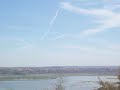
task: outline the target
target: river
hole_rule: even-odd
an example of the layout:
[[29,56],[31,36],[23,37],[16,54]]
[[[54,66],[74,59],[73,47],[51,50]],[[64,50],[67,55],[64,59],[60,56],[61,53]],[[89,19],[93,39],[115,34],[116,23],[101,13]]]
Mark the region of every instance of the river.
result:
[[[0,81],[0,90],[55,90],[53,89],[56,83],[57,79],[42,79],[40,80],[23,80],[7,81]],[[65,90],[91,90],[95,89],[99,87],[98,80],[98,76],[69,76],[67,77],[63,77],[64,84]],[[103,81],[107,81],[116,82],[117,80],[115,76],[100,76],[100,77]]]

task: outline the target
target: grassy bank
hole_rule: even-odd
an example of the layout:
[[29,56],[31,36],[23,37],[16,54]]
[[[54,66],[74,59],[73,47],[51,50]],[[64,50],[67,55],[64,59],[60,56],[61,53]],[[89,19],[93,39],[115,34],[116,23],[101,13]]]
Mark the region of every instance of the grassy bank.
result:
[[74,73],[51,73],[47,74],[34,74],[20,75],[0,75],[0,81],[7,81],[20,80],[33,80],[46,79],[54,79],[59,77],[63,77],[74,76],[106,76],[104,75],[96,75],[88,74]]
[[0,76],[0,81],[7,81],[20,80],[33,80],[46,79],[53,79],[57,77],[56,75],[52,74],[41,74],[37,75],[3,75],[5,76],[1,75]]

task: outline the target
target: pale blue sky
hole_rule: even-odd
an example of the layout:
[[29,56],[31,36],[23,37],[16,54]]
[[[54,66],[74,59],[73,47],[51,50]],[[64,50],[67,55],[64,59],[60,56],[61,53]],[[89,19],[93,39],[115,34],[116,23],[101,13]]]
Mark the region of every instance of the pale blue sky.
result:
[[120,0],[0,0],[0,66],[76,66],[74,65],[81,66],[95,66],[100,65],[98,66],[109,65],[120,65]]

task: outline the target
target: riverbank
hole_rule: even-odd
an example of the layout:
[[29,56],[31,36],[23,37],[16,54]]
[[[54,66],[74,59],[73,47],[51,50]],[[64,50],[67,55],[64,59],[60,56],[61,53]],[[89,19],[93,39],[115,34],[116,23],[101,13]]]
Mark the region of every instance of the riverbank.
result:
[[75,76],[114,76],[112,75],[95,75],[87,74],[75,73],[71,73],[63,74],[57,73],[55,74],[33,74],[19,75],[0,75],[0,81],[8,81],[21,80],[33,80],[46,79],[53,79],[61,77]]

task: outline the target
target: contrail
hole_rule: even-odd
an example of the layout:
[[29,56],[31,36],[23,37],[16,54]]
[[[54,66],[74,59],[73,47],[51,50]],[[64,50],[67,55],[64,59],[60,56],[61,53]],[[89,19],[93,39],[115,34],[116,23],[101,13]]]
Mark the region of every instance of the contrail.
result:
[[50,24],[51,27],[52,25],[56,19],[58,15],[59,11],[59,8],[58,8],[55,15],[51,21]]
[[55,15],[50,22],[49,25],[48,31],[40,38],[40,40],[44,39],[48,34],[50,32],[51,28],[53,25],[58,15],[60,8],[58,8],[55,14]]

